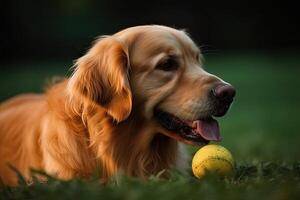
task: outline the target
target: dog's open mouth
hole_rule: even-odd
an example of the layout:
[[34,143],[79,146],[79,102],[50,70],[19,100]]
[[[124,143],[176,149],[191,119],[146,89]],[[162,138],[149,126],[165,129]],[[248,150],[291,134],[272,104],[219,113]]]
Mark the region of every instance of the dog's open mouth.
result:
[[221,139],[220,133],[219,126],[217,121],[211,117],[207,117],[205,118],[192,121],[186,120],[182,120],[179,118],[167,112],[166,112],[159,110],[155,110],[154,115],[156,119],[162,127],[175,134],[176,134],[183,139],[186,140],[190,141],[194,143],[206,144],[210,142],[211,141],[220,141]]

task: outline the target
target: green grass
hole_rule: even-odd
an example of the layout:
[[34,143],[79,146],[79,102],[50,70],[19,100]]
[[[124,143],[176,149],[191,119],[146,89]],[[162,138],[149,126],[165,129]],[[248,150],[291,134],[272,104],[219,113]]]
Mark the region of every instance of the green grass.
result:
[[252,200],[256,198],[261,199],[299,199],[300,195],[300,163],[295,163],[291,165],[267,162],[265,163],[242,165],[237,166],[235,175],[230,178],[221,179],[211,174],[199,180],[191,176],[187,176],[174,172],[171,180],[164,180],[154,176],[143,182],[139,180],[122,176],[106,185],[101,185],[96,177],[87,181],[78,180],[62,181],[49,177],[47,183],[42,183],[36,182],[28,187],[22,179],[18,188],[14,188],[4,187],[0,188],[0,194],[5,199],[104,199],[126,199],[130,200],[141,199],[157,200],[174,199],[235,199]]
[[[202,180],[198,180],[191,175],[184,175],[174,172],[171,180],[162,180],[154,176],[145,182],[120,176],[117,183],[113,181],[106,185],[101,185],[96,177],[88,181],[73,180],[65,182],[50,178],[48,183],[37,183],[30,186],[22,185],[17,188],[0,187],[0,199],[100,199],[225,199],[300,199],[300,135],[298,129],[300,122],[298,113],[300,109],[300,82],[299,78],[300,72],[300,61],[297,54],[246,54],[236,53],[225,55],[207,55],[205,64],[208,71],[221,77],[235,86],[237,90],[237,95],[233,106],[228,114],[219,120],[223,139],[221,144],[231,151],[237,163],[237,169],[233,178],[221,179],[211,175]],[[39,92],[47,79],[49,80],[54,75],[62,75],[71,74],[68,70],[72,62],[48,63],[37,62],[20,64],[18,69],[14,66],[1,70],[0,81],[0,99],[2,100],[21,92]],[[198,148],[189,147],[190,153],[193,154]]]

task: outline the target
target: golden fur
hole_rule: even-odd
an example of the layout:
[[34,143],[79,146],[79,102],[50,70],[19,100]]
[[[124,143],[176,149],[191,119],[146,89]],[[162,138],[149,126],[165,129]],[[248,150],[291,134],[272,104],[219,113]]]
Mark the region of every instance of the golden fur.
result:
[[[207,91],[215,84],[223,81],[219,78],[206,72],[202,68],[200,51],[184,31],[177,30],[167,27],[154,25],[152,26],[140,26],[126,29],[114,35],[100,38],[86,54],[77,60],[73,75],[69,78],[51,86],[44,94],[29,94],[17,96],[0,104],[0,177],[5,184],[14,185],[18,183],[15,173],[8,167],[8,163],[14,166],[30,181],[30,168],[42,170],[61,179],[70,179],[74,177],[88,177],[99,167],[101,171],[103,182],[120,171],[130,176],[135,176],[144,178],[152,174],[156,174],[163,170],[172,168],[184,163],[177,139],[182,140],[160,127],[152,117],[154,108],[159,107],[184,119],[194,119],[198,116],[206,113],[208,108]],[[179,58],[180,68],[175,72],[164,72],[160,70],[155,70],[156,63],[167,54],[174,54]]]

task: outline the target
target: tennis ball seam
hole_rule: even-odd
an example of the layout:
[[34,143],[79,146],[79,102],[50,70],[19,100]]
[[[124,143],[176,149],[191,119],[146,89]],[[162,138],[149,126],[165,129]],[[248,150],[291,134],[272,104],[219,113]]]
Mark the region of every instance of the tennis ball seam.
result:
[[204,163],[209,161],[212,160],[219,160],[224,161],[230,165],[233,170],[234,166],[234,163],[232,163],[229,161],[223,158],[215,156],[210,156],[212,157],[209,157],[206,159],[200,162],[198,165],[199,166],[206,168],[204,165]]

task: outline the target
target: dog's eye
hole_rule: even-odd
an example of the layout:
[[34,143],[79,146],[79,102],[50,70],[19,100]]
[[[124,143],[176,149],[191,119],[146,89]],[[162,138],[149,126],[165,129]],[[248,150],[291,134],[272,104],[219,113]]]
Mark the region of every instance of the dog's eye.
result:
[[171,57],[169,58],[162,60],[164,61],[159,62],[157,66],[156,65],[156,69],[162,70],[165,71],[172,71],[176,70],[179,66],[179,65],[176,59]]

